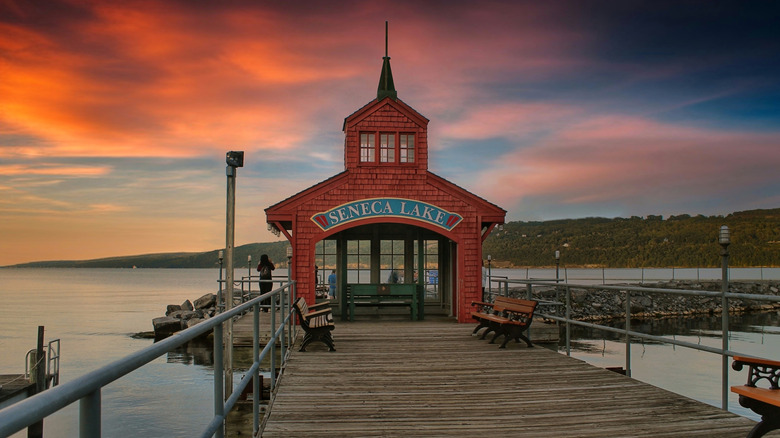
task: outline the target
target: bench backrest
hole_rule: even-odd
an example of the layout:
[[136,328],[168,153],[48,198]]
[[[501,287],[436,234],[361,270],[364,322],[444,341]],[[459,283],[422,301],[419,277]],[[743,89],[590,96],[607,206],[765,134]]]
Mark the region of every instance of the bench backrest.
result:
[[299,297],[296,301],[294,305],[299,314],[299,316],[306,315],[308,312],[308,306],[304,298],[303,297]]
[[496,313],[499,313],[507,311],[509,312],[526,314],[532,316],[538,303],[536,301],[514,298],[501,296],[495,297],[493,308]]

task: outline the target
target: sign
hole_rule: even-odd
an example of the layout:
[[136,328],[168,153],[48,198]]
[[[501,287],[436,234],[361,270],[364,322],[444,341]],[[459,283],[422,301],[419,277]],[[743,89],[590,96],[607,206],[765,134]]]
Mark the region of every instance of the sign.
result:
[[452,213],[434,205],[418,201],[398,198],[376,198],[355,201],[335,207],[327,211],[315,214],[311,219],[324,231],[351,222],[364,219],[382,217],[392,217],[418,220],[429,223],[444,229],[450,231],[462,221],[463,217],[455,213]]

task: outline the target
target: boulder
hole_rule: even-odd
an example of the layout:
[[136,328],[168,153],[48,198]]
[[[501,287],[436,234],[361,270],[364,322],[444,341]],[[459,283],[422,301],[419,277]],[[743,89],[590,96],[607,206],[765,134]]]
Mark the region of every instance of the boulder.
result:
[[208,293],[195,300],[194,305],[194,309],[205,309],[216,306],[216,295],[212,293]]
[[169,315],[169,317],[175,318],[182,321],[186,321],[190,319],[198,317],[198,313],[194,311],[190,310],[180,310],[174,312]]
[[154,318],[152,322],[153,324],[155,338],[159,339],[167,337],[181,330],[182,328],[182,320],[169,316]]
[[201,318],[193,318],[186,321],[186,327],[189,328],[194,326],[203,321],[205,320]]
[[182,310],[186,310],[190,311],[194,310],[192,303],[191,304],[190,300],[186,300],[183,304],[182,302],[181,308]]
[[182,310],[180,305],[176,305],[170,304],[167,307],[166,314],[164,315],[168,316],[172,313],[176,311]]

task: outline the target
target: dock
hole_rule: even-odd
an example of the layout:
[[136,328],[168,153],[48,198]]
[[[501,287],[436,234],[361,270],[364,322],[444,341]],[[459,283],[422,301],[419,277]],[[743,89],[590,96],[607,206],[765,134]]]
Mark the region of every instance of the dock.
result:
[[35,384],[31,383],[30,379],[23,374],[10,374],[6,375],[0,375],[0,409],[7,407],[28,397],[35,391]]
[[614,437],[745,437],[755,424],[752,420],[586,363],[540,346],[529,348],[511,341],[505,350],[471,335],[474,325],[456,323],[444,318],[429,318],[424,321],[401,320],[397,318],[337,323],[333,333],[337,352],[329,352],[322,344],[312,343],[306,351],[293,353],[281,378],[278,391],[265,424],[262,437],[315,436],[319,437],[420,436]]

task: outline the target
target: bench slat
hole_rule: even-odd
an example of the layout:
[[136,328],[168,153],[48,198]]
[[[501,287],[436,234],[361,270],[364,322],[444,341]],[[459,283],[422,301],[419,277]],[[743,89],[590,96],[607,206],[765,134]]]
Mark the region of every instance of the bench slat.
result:
[[780,390],[752,387],[741,385],[743,386],[732,386],[731,391],[740,395],[769,404],[780,407]]

